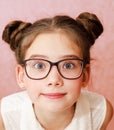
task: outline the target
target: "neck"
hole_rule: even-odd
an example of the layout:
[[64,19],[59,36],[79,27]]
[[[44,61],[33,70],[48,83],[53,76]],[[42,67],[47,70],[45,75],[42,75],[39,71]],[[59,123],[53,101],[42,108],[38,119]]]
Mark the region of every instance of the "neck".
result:
[[74,106],[71,108],[70,108],[67,110],[60,112],[54,112],[44,111],[36,108],[38,107],[34,106],[34,110],[36,115],[36,117],[38,121],[45,130],[62,130],[66,128],[70,123],[71,122],[74,115],[75,108]]

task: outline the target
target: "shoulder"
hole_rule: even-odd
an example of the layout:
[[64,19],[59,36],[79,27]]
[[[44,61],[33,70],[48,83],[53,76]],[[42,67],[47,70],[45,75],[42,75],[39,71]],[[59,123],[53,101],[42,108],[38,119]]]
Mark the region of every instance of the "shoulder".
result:
[[[14,110],[18,108],[19,108],[19,107],[27,97],[27,95],[26,91],[22,91],[22,92],[15,93],[7,96],[3,98],[2,97],[1,104],[1,111],[6,112],[4,111],[9,111],[13,109]],[[13,104],[13,108],[12,106]]]
[[83,90],[85,91],[82,91],[82,97],[83,97],[87,100],[88,100],[90,107],[92,115],[92,119],[95,126],[96,125],[95,127],[98,129],[99,128],[101,130],[105,130],[113,115],[113,109],[109,101],[103,96],[99,94],[94,92],[87,91]]
[[2,98],[0,102],[0,130],[4,130],[4,126],[6,126],[6,120],[8,123],[8,120],[11,116],[11,118],[15,118],[15,117],[17,118],[19,114],[21,106],[23,102],[27,97],[27,95],[26,91],[22,91],[24,92],[20,92],[13,94],[7,96]]
[[108,100],[106,100],[106,104],[107,108],[105,117],[104,121],[100,130],[105,130],[109,123],[112,118],[113,114],[113,108],[111,104]]
[[[88,103],[90,111],[91,111],[93,120],[97,119],[96,120],[98,119],[96,118],[99,118],[103,120],[104,117],[105,119],[105,116],[107,108],[106,101],[105,97],[97,93],[86,90],[83,90],[81,93],[82,98]],[[98,113],[97,115],[95,114]],[[99,114],[102,113],[101,115]]]
[[[81,94],[83,98],[85,98],[88,102],[89,100],[90,107],[95,108],[96,108],[96,107],[101,109],[101,105],[104,105],[105,108],[106,104],[106,100],[105,97],[97,93],[86,90],[82,90]],[[103,107],[103,109],[104,109],[104,108]]]

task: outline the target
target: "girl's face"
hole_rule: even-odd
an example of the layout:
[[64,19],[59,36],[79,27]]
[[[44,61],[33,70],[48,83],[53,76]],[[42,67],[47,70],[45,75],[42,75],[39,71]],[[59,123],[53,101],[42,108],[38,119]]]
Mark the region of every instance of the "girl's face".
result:
[[[79,96],[80,92],[82,86],[86,86],[86,85],[88,81],[88,73],[85,68],[83,74],[80,78],[73,80],[71,80],[63,78],[59,73],[56,66],[53,66],[49,74],[46,78],[39,80],[33,80],[29,78],[26,76],[24,68],[18,65],[17,68],[17,76],[18,82],[21,87],[25,87],[32,101],[39,109],[54,112],[60,112],[72,108],[73,105],[77,100]],[[25,59],[35,58],[48,60],[52,62],[57,62],[57,61],[65,59],[78,57],[78,58],[82,59],[82,55],[81,51],[78,46],[71,41],[66,34],[60,33],[46,33],[38,35],[29,48],[26,53]]]

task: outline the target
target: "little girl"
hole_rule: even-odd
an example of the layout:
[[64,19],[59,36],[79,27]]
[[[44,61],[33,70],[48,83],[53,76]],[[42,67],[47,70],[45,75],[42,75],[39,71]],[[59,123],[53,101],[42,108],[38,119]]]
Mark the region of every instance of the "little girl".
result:
[[90,49],[96,40],[103,31],[103,28],[101,23],[95,14],[84,12],[79,15],[76,20],[68,16],[63,16],[59,15],[52,18],[47,18],[39,20],[32,24],[21,21],[12,21],[4,28],[2,39],[9,44],[11,49],[15,52],[15,55],[18,63],[16,67],[16,73],[17,81],[20,87],[26,90],[4,97],[1,101],[0,128],[0,130],[105,130],[112,116],[112,108],[109,102],[102,96],[92,92],[82,89],[88,85],[90,69]]

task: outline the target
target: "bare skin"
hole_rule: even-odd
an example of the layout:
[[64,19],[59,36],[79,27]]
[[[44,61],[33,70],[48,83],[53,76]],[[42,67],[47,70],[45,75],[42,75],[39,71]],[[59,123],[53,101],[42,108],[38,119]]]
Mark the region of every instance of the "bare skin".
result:
[[102,126],[100,130],[106,130],[107,127],[109,123],[112,118],[113,114],[113,108],[108,100],[107,101],[107,110],[106,114],[105,119]]
[[0,103],[0,130],[5,130],[3,121],[1,113],[1,101]]

